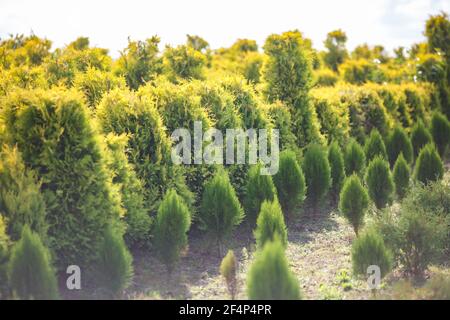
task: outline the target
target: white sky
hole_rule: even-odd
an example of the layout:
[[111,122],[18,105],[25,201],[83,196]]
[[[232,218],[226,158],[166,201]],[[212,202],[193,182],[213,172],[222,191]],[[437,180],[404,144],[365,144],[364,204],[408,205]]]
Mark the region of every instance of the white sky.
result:
[[424,23],[430,14],[435,14],[442,10],[450,12],[450,0],[269,0],[162,0],[156,1],[146,0],[0,0],[0,38],[5,38],[10,34],[22,33],[28,34],[32,31],[39,36],[48,38],[53,41],[55,47],[64,46],[79,36],[88,36],[91,40],[91,44],[110,49],[113,56],[117,56],[119,51],[127,45],[127,37],[142,40],[155,34],[160,36],[163,44],[177,44],[184,43],[186,34],[200,35],[208,41],[212,48],[229,46],[238,38],[246,38],[255,39],[261,46],[269,34],[298,29],[311,39],[316,48],[322,48],[327,32],[341,27],[347,34],[349,48],[365,42],[372,44],[381,44],[390,50],[400,45],[409,46],[413,43],[423,40]]

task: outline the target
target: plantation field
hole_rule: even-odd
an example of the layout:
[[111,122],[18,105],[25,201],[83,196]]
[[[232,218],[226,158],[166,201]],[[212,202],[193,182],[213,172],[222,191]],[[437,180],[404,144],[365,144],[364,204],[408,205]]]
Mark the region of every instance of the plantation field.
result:
[[34,35],[13,35],[0,41],[0,299],[240,299],[265,300],[334,299],[450,299],[450,19],[445,12],[430,16],[423,27],[424,41],[390,51],[379,45],[360,44],[352,50],[347,49],[347,35],[341,28],[328,33],[321,51],[299,29],[268,35],[261,47],[252,39],[238,39],[228,48],[212,48],[202,37],[188,34],[185,44],[161,47],[158,35],[142,40],[130,39],[116,59],[106,49],[93,46],[88,37],[80,37],[60,48],[53,48],[51,40]]
[[[400,289],[404,275],[399,266],[384,280],[383,289],[374,296],[364,280],[352,277],[351,252],[351,245],[354,235],[351,228],[341,215],[327,206],[317,216],[305,213],[298,219],[289,224],[289,242],[286,252],[291,267],[298,279],[302,279],[301,288],[305,299],[353,300],[366,299],[399,299],[405,293]],[[218,267],[220,260],[216,248],[205,242],[202,235],[193,230],[188,251],[175,272],[170,278],[164,276],[164,267],[153,254],[141,251],[135,253],[135,277],[133,283],[126,293],[127,298],[143,300],[152,299],[229,299],[228,293]],[[238,253],[240,290],[237,299],[247,299],[244,286],[247,271],[255,252],[254,240],[245,235],[249,233],[247,227],[239,227],[229,247]],[[436,274],[450,274],[449,261],[443,265],[431,267],[425,278],[431,278]],[[66,299],[86,298],[93,299],[103,297],[95,292],[95,288],[91,288],[89,294],[81,297],[66,291]],[[423,286],[424,280],[416,281],[413,285],[419,287]],[[411,295],[402,298],[413,298]]]

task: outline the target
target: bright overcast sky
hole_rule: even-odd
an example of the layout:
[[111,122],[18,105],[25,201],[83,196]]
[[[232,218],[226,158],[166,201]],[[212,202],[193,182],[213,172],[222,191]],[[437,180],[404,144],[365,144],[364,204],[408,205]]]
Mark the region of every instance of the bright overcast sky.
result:
[[79,36],[88,36],[91,40],[91,44],[110,49],[113,56],[118,56],[118,51],[126,46],[128,35],[133,39],[144,39],[155,34],[160,36],[163,44],[177,44],[184,43],[186,34],[200,35],[208,41],[212,48],[229,46],[238,38],[256,39],[261,46],[268,34],[298,29],[311,39],[316,48],[322,48],[327,32],[341,27],[347,34],[349,49],[360,43],[381,44],[390,50],[400,45],[408,46],[415,42],[423,40],[424,22],[430,14],[435,14],[442,10],[450,12],[450,0],[312,0],[308,1],[292,0],[163,0],[156,1],[129,0],[0,0],[0,38],[4,38],[11,34],[21,33],[28,34],[32,31],[38,36],[50,38],[56,47],[67,44]]

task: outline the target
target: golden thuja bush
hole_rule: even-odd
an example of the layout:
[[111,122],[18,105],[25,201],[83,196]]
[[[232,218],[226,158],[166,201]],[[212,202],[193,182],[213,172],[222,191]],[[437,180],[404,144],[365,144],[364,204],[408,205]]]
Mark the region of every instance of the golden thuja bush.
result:
[[110,176],[106,166],[105,156],[101,143],[101,138],[91,121],[91,116],[80,94],[76,91],[59,89],[47,90],[16,90],[5,99],[1,116],[6,128],[6,139],[9,144],[17,146],[21,153],[26,167],[33,169],[42,181],[41,190],[45,199],[47,215],[49,246],[55,254],[57,264],[60,268],[76,261],[82,267],[87,267],[96,257],[96,249],[102,238],[102,232],[107,224],[116,219],[122,214],[119,201],[115,195]]

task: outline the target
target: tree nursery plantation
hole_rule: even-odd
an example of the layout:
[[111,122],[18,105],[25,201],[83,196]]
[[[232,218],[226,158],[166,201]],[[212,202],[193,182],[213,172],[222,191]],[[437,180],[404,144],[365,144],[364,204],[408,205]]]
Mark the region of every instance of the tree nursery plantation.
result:
[[[421,27],[424,41],[390,51],[379,45],[361,44],[350,50],[344,29],[331,30],[323,40],[323,48],[318,50],[306,33],[296,29],[268,35],[263,43],[241,37],[228,47],[214,48],[202,36],[188,35],[184,44],[164,46],[157,35],[141,40],[130,37],[118,57],[82,36],[58,48],[44,35],[14,33],[0,39],[0,299],[190,299],[249,299],[253,300],[342,299],[450,299],[450,21],[447,12],[432,14]],[[186,315],[196,306],[184,303]],[[198,309],[206,315],[214,312],[206,307]]]

